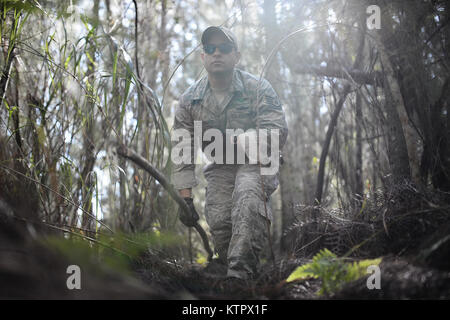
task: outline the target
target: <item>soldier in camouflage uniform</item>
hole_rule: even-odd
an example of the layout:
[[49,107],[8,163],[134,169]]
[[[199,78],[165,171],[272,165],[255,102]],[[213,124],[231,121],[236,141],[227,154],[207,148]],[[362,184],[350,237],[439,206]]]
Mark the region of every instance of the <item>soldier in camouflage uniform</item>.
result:
[[[175,117],[174,129],[186,128],[192,136],[194,132],[194,121],[201,121],[203,132],[211,128],[219,129],[225,135],[225,129],[238,129],[249,130],[258,129],[279,129],[279,148],[284,145],[287,135],[287,127],[283,110],[276,93],[267,81],[236,68],[240,55],[235,37],[231,31],[222,27],[209,27],[203,32],[201,40],[203,45],[202,61],[208,74],[193,85],[182,95]],[[256,274],[263,247],[267,246],[268,222],[272,222],[272,213],[270,209],[270,196],[278,186],[278,172],[270,175],[261,175],[259,164],[228,164],[223,160],[223,164],[213,163],[206,166],[203,171],[207,181],[205,214],[219,259],[227,268],[227,276],[242,279],[249,279]],[[198,218],[192,199],[192,187],[196,186],[194,155],[191,163],[174,165],[172,180],[174,186],[192,209],[193,216],[187,216],[183,211],[179,211],[181,222],[190,227]],[[264,195],[261,186],[261,178],[264,184]],[[206,144],[202,143],[202,151]]]

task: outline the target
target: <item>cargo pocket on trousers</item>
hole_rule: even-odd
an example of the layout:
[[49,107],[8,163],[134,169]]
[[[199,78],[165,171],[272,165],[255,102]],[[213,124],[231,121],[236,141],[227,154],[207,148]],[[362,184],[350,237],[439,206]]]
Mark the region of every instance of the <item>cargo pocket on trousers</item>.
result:
[[[262,200],[261,202],[258,207],[259,207],[258,210],[259,214],[263,216],[266,220],[267,219],[272,222],[273,220],[273,214],[271,208],[271,203],[270,199],[268,200],[266,200],[266,206]],[[267,213],[266,211],[267,208]]]

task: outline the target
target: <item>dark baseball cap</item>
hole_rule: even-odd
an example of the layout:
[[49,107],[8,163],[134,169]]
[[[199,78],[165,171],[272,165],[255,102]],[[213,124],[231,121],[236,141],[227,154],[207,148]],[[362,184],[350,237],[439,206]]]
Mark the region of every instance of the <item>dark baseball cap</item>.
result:
[[204,30],[201,37],[201,41],[204,46],[208,41],[210,36],[215,33],[222,33],[234,46],[237,52],[238,48],[237,41],[235,36],[232,31],[224,27],[220,26],[210,26]]

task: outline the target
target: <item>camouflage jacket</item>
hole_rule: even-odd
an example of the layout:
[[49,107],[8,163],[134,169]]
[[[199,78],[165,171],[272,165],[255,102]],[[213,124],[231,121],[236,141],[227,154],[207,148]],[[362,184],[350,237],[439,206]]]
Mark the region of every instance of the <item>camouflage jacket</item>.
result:
[[[193,138],[194,128],[194,121],[201,121],[203,134],[206,129],[215,128],[223,132],[227,129],[241,129],[246,130],[257,127],[261,129],[279,129],[280,137],[279,145],[281,149],[286,140],[288,131],[284,113],[281,103],[276,93],[268,81],[255,76],[239,69],[235,69],[230,90],[222,103],[218,104],[210,87],[207,75],[199,80],[185,91],[181,97],[175,114],[174,129],[187,129]],[[195,167],[192,150],[192,164],[178,164],[173,166],[172,183],[176,189],[192,188],[198,184],[195,177]],[[202,151],[206,145],[202,144]]]

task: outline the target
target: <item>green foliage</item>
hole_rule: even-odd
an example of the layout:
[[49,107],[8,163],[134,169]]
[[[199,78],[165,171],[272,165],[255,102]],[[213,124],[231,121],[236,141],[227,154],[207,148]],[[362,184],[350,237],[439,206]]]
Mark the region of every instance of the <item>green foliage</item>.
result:
[[308,279],[311,278],[320,278],[322,281],[322,287],[318,294],[330,294],[337,291],[339,289],[346,283],[356,280],[367,274],[367,267],[371,265],[377,265],[381,262],[381,258],[356,261],[352,263],[346,262],[327,249],[323,249],[313,257],[312,262],[298,267],[287,279],[286,282],[290,282]]
[[0,0],[0,5],[1,5],[4,12],[6,12],[10,10],[21,11],[29,11],[29,12],[38,10],[43,11],[43,10],[40,4],[35,0]]
[[206,266],[208,262],[208,261],[207,257],[203,254],[199,252],[197,254],[196,262],[201,265],[204,266]]
[[65,256],[69,261],[89,268],[98,269],[99,264],[102,269],[113,270],[119,272],[126,273],[130,272],[131,264],[142,254],[147,251],[152,251],[165,249],[174,245],[180,241],[178,237],[169,233],[151,232],[128,235],[116,233],[112,235],[99,234],[96,239],[89,237],[81,230],[70,231],[71,238],[52,237],[45,240],[45,244],[49,247],[54,249]]

